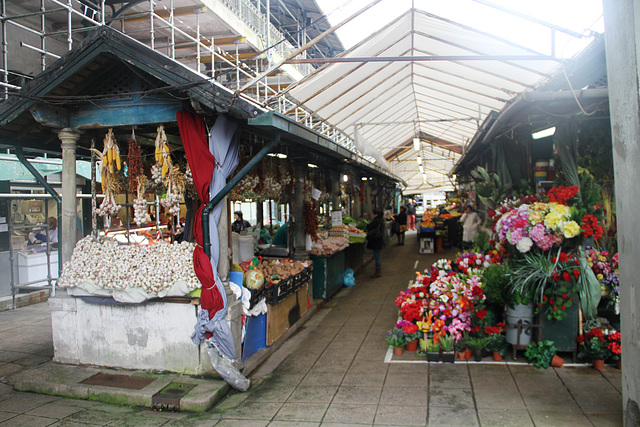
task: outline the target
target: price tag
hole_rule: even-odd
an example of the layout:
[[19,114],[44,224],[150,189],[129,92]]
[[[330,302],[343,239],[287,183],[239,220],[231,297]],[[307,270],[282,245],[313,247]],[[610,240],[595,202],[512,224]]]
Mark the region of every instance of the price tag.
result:
[[331,220],[332,226],[342,225],[342,211],[340,210],[336,210],[338,211],[332,211],[331,214]]

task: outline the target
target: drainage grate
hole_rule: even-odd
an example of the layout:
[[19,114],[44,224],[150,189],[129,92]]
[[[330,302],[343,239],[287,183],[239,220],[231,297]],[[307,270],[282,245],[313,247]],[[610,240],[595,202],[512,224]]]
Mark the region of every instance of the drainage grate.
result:
[[173,382],[166,386],[152,397],[152,408],[157,411],[172,411],[176,412],[180,411],[180,400],[191,390],[196,387],[196,384]]
[[99,373],[80,382],[83,384],[96,385],[127,389],[136,390],[140,390],[142,389],[156,380],[155,378],[139,377],[123,375]]

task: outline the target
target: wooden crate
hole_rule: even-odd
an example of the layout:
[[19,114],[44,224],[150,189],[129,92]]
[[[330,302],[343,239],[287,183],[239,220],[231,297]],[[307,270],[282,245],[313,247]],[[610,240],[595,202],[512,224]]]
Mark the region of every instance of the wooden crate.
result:
[[267,305],[267,345],[271,345],[275,342],[308,311],[308,282],[299,288],[296,292],[292,294],[282,301],[277,304],[271,305]]

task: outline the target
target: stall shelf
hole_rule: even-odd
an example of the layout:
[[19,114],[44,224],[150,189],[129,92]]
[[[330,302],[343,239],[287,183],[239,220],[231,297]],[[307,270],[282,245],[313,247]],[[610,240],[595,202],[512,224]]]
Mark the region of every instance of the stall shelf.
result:
[[313,282],[313,297],[316,298],[328,299],[334,295],[343,285],[343,276],[345,269],[345,251],[343,250],[330,255],[310,255],[310,258],[313,262],[314,267]]

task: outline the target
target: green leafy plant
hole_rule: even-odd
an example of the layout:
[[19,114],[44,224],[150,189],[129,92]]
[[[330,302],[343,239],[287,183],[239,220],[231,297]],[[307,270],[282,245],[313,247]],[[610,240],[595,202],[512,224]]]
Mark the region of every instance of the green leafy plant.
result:
[[481,230],[474,236],[473,241],[474,247],[477,251],[485,253],[485,252],[489,251],[490,247],[489,243],[490,237],[488,233],[483,230]]
[[486,336],[482,336],[484,337],[469,337],[466,342],[468,348],[472,350],[477,351],[486,349],[490,342],[491,342],[491,338]]
[[610,344],[600,328],[594,328],[586,334],[578,337],[578,342],[580,345],[580,351],[578,355],[581,359],[592,360],[605,360],[611,357],[613,353],[610,348]]
[[387,342],[391,347],[396,348],[401,348],[406,344],[406,340],[404,332],[401,328],[395,328],[388,331],[386,337]]
[[538,369],[544,368],[545,369],[549,368],[553,359],[557,352],[557,348],[553,341],[546,340],[536,343],[532,343],[527,346],[524,353],[525,357],[532,365]]
[[509,277],[510,271],[508,266],[503,263],[494,263],[484,270],[482,282],[484,285],[484,290],[486,298],[485,303],[488,306],[492,307],[495,311],[504,309],[509,293]]
[[453,352],[454,350],[454,344],[455,342],[453,336],[449,335],[444,335],[446,336],[441,337],[438,344],[439,344],[439,348],[444,352]]

